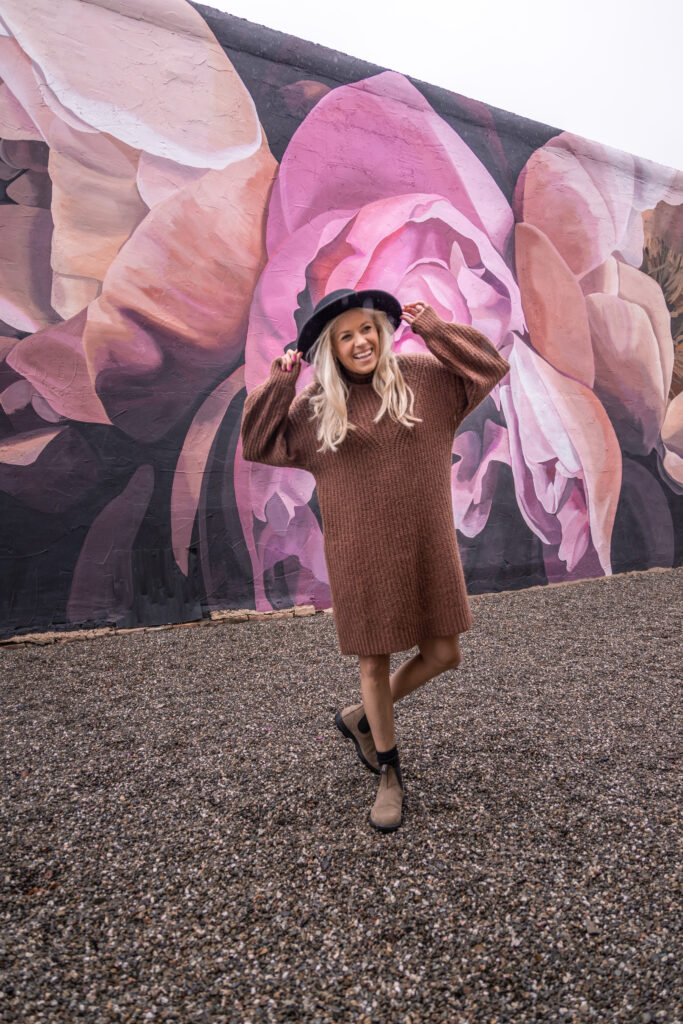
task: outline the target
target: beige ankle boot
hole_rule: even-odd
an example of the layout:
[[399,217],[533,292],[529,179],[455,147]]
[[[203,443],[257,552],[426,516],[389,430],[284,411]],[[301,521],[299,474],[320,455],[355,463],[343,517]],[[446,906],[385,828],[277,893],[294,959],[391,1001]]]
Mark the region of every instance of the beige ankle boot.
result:
[[379,764],[375,745],[371,731],[361,732],[358,726],[364,714],[363,704],[359,703],[345,708],[337,713],[334,720],[337,727],[345,737],[353,740],[358,756],[363,764],[373,772],[379,775]]
[[376,799],[370,813],[370,823],[374,828],[384,832],[390,832],[399,828],[403,821],[403,800],[404,792],[393,765],[386,764],[381,767],[379,788]]

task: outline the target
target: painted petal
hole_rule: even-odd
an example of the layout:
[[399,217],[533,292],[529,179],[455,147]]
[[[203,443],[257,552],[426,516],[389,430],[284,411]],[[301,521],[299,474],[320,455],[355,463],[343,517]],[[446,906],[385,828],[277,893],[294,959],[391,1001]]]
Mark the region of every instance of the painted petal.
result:
[[95,391],[87,365],[82,340],[85,323],[85,310],[65,323],[60,323],[27,337],[16,343],[7,357],[7,363],[27,380],[48,402],[52,409],[70,419],[83,422],[106,423],[110,421]]
[[650,319],[641,307],[615,296],[594,294],[587,297],[587,306],[595,349],[596,369],[596,393],[605,406],[624,449],[635,454],[648,454],[656,444],[664,417],[667,396],[663,393],[658,347]]
[[89,307],[84,344],[96,389],[112,421],[129,435],[150,442],[164,435],[221,373],[229,372],[241,355],[250,300],[264,260],[263,243],[265,209],[276,165],[265,143],[257,155],[219,171],[211,171],[154,207],[114,260],[107,273],[101,296]]
[[10,138],[38,138],[47,139],[52,125],[55,120],[55,116],[46,103],[40,91],[30,59],[23,51],[14,38],[0,37],[0,75],[16,101],[35,127],[35,131],[27,131],[25,135],[17,130],[18,124],[10,134]]
[[683,458],[683,391],[671,401],[668,407],[661,433],[662,440],[668,449]]
[[[585,513],[590,529],[590,539],[605,573],[610,574],[610,542],[621,482],[621,454],[615,433],[603,407],[592,391],[579,382],[562,375],[522,342],[517,341],[508,357],[511,364],[510,384],[499,389],[509,431],[511,462],[520,508],[531,529],[547,544],[559,544],[567,528],[560,515],[563,505],[571,498],[574,487],[580,483],[584,493]],[[568,565],[581,557],[579,550],[571,554],[564,550]],[[580,533],[572,523],[572,535],[581,542]]]
[[633,158],[564,132],[533,153],[518,180],[513,205],[519,220],[535,227],[547,237],[573,273],[579,277],[601,264],[619,245],[628,227],[634,197]]
[[315,484],[313,476],[301,470],[283,469],[247,462],[243,459],[240,439],[235,456],[235,492],[243,533],[253,570],[255,609],[268,611],[273,607],[266,593],[266,576],[278,562],[294,555],[308,571],[301,579],[295,578],[287,589],[303,603],[314,603],[318,606],[329,606],[329,589],[322,534],[316,517],[308,506]]
[[0,461],[1,465],[25,467],[33,465],[42,454],[47,446],[63,431],[59,429],[43,429],[33,431],[0,441]]
[[499,252],[505,253],[513,223],[509,204],[485,167],[455,131],[432,108],[419,91],[403,76],[393,72],[384,72],[370,78],[332,90],[320,100],[295,133],[285,153],[274,192],[268,226],[268,250],[271,255],[288,236],[316,216],[330,210],[354,212],[362,206],[386,197],[416,193],[439,194],[489,237]]
[[[660,384],[663,396],[667,395],[670,387],[674,360],[674,347],[671,326],[671,317],[660,285],[649,276],[629,266],[623,264],[619,265],[619,294],[621,298],[638,306],[645,312],[651,325],[655,340],[655,348],[650,357],[650,363],[658,367]],[[653,368],[653,375],[657,380],[657,373]]]
[[[59,123],[52,131],[49,170],[53,185],[52,209],[54,224],[52,248],[52,267],[58,274],[102,281],[111,262],[147,212],[147,207],[140,198],[136,184],[138,152],[107,136],[82,133]],[[56,307],[64,318],[74,315],[83,307],[61,303]],[[65,297],[63,292],[58,296],[53,295],[53,302]]]
[[85,311],[87,306],[101,293],[102,281],[84,277],[67,275],[57,272],[53,272],[51,298],[53,307],[66,315],[70,310],[74,310],[73,316]]
[[141,152],[138,165],[137,180],[137,188],[142,199],[150,209],[207,172],[207,168],[195,168],[143,152]]
[[220,426],[233,399],[244,386],[244,369],[242,365],[230,377],[215,389],[203,403],[194,418],[186,436],[175,470],[171,498],[171,523],[173,550],[176,561],[182,572],[187,576],[190,544],[200,499],[202,484],[210,453]]
[[455,527],[467,537],[475,537],[487,523],[498,479],[498,466],[501,462],[510,465],[510,457],[507,430],[490,420],[485,420],[483,434],[470,430],[464,431],[456,436],[453,451],[461,459],[452,466],[452,493]]
[[112,500],[94,520],[82,547],[73,575],[66,616],[71,623],[93,621],[117,622],[131,609],[135,592],[132,565],[132,548],[149,504],[154,486],[154,472],[151,466],[145,465],[138,468],[121,494]]
[[589,326],[583,295],[575,277],[548,238],[539,230],[528,224],[517,224],[515,231],[515,250],[518,279],[531,342],[538,353],[562,373],[576,378],[591,388],[594,378],[594,364]]
[[59,515],[79,502],[98,480],[99,468],[96,456],[77,430],[71,427],[53,428],[49,427],[0,441],[0,490],[47,515]]
[[24,108],[11,91],[6,82],[1,82],[0,87],[0,137],[7,139],[27,139],[42,140],[42,135]]
[[50,305],[50,247],[52,231],[52,221],[49,211],[34,207],[2,205],[0,209],[0,235],[2,239],[2,247],[0,251],[0,319],[22,331],[32,332],[56,321],[58,317]]
[[683,494],[683,391],[671,401],[667,410],[661,434],[661,440],[658,446],[658,459],[662,473],[671,488],[678,494]]
[[[202,16],[183,0],[165,0],[162,13],[156,0],[141,0],[132,5],[126,2],[61,0],[57,19],[53,0],[3,0],[3,20],[33,63],[45,100],[63,121],[66,111],[80,121],[133,147],[192,166],[221,168],[254,152],[260,143],[260,128],[252,99]],[[201,97],[201,116],[197,117],[197,96]]]

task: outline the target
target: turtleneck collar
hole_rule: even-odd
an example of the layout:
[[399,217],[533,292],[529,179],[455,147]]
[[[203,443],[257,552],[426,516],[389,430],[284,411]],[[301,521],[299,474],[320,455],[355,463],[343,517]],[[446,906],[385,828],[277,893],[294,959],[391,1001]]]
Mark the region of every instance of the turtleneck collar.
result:
[[369,372],[363,373],[358,372],[348,369],[337,359],[337,365],[341,376],[347,383],[355,385],[371,385],[374,375],[374,370]]

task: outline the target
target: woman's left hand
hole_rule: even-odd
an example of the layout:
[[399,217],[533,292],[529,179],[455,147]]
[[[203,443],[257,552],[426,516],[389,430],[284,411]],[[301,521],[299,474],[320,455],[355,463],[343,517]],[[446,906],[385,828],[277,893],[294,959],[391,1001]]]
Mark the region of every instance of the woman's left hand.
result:
[[410,326],[414,321],[427,307],[426,303],[417,301],[419,302],[408,303],[402,307],[402,317]]

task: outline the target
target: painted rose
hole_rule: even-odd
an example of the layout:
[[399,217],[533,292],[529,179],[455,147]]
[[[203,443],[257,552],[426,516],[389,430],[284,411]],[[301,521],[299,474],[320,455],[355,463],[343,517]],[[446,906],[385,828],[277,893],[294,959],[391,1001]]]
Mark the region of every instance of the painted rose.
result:
[[[268,261],[254,294],[245,354],[245,378],[248,391],[267,378],[271,361],[296,339],[298,326],[325,293],[341,287],[389,289],[404,303],[423,298],[444,318],[475,324],[506,354],[511,350],[514,334],[524,328],[519,292],[508,264],[513,226],[512,209],[487,170],[458,135],[403,76],[388,72],[332,91],[322,98],[298,129],[284,155],[270,204],[267,233]],[[271,607],[264,579],[284,564],[288,592],[293,603],[316,603],[326,575],[319,524],[309,505],[314,486],[313,477],[301,471],[280,470],[244,462],[238,449],[235,467],[235,487],[254,573],[257,609]],[[464,434],[454,472],[457,524],[476,532],[487,518],[498,463],[509,461],[506,432],[479,413],[473,439]],[[425,344],[403,324],[396,333],[396,351],[421,351]],[[313,368],[304,365],[297,384],[298,391],[310,382]],[[498,403],[497,391],[487,400],[493,410]]]
[[[104,496],[114,488],[103,476],[112,472],[89,447],[78,424],[114,425],[128,437],[149,446],[189,416],[209,387],[241,362],[251,293],[264,263],[264,211],[276,169],[250,96],[202,17],[184,0],[169,0],[159,20],[146,4],[65,1],[56,20],[52,2],[7,0],[0,15],[0,178],[12,203],[0,206],[3,246],[0,255],[0,406],[10,430],[0,450],[1,489],[46,514],[56,509],[88,499],[96,485]],[[153,469],[132,460],[124,472],[119,464],[120,491],[83,549],[92,561],[120,522],[119,543],[128,553],[152,493]],[[75,568],[71,608],[83,614],[93,573],[84,556]],[[196,117],[197,95],[202,97],[202,117]],[[96,611],[104,606],[101,585]]]
[[[591,488],[605,527],[603,562],[621,486],[621,475],[608,469],[622,464],[622,457],[645,456],[656,448],[664,478],[671,487],[681,487],[682,443],[679,406],[672,386],[674,355],[671,314],[680,285],[668,259],[680,243],[680,205],[683,201],[683,175],[566,133],[553,139],[532,155],[520,177],[513,202],[518,220],[515,234],[516,266],[533,353],[566,378],[583,403],[573,405],[597,427],[596,439],[604,445],[611,461],[585,482],[589,503]],[[520,420],[518,472],[522,477],[536,439]],[[670,522],[649,525],[650,531],[672,530]],[[666,280],[672,282],[671,295],[666,296]],[[648,259],[648,252],[657,249],[657,259]]]

